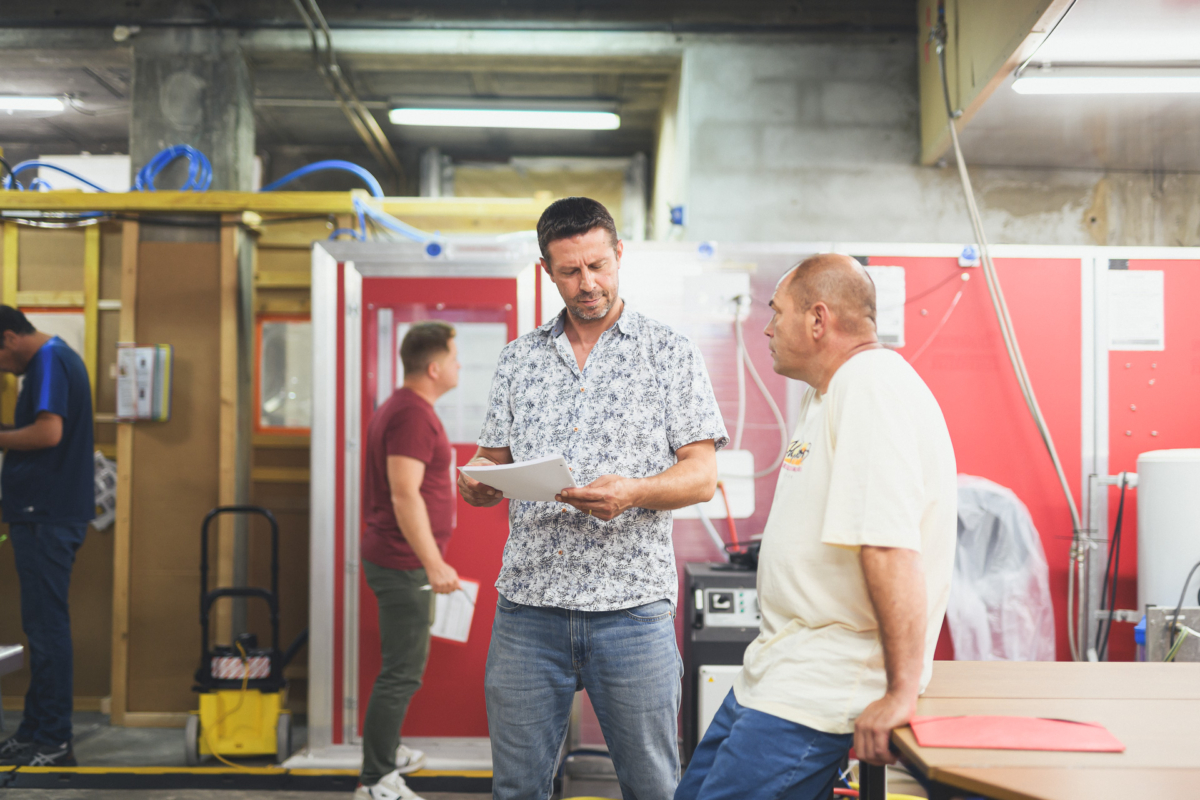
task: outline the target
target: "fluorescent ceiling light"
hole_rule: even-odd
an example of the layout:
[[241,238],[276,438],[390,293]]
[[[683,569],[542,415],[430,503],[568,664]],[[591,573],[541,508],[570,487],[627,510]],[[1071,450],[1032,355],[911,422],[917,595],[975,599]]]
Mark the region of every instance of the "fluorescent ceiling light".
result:
[[390,111],[389,118],[392,123],[397,125],[493,128],[596,130],[614,130],[620,127],[620,117],[616,113],[605,111],[527,110],[514,110],[490,108],[465,109],[457,108],[395,108]]
[[11,96],[0,96],[0,110],[15,111],[44,111],[61,112],[65,110],[65,105],[60,97]]
[[1048,67],[1028,70],[1013,82],[1013,90],[1021,94],[1059,95],[1064,94],[1167,94],[1200,93],[1200,71],[1162,68],[1133,68],[1065,67]]

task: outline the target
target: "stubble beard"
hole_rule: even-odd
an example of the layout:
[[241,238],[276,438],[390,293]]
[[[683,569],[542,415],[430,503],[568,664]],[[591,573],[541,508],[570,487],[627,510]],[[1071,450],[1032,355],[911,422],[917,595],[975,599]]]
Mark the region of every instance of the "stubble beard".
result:
[[610,299],[607,304],[597,307],[595,311],[589,312],[584,309],[573,304],[567,304],[568,312],[574,317],[582,321],[595,321],[605,318],[613,307],[613,303]]

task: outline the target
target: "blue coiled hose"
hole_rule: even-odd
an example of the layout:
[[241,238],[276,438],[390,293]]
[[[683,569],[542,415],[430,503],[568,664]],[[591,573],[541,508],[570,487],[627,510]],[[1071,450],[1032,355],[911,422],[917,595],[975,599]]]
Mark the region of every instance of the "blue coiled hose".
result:
[[164,149],[155,155],[136,175],[133,188],[138,191],[156,191],[154,181],[162,170],[177,158],[186,157],[189,163],[188,179],[180,189],[182,191],[207,191],[211,185],[213,177],[211,163],[203,153],[190,145],[176,145]]

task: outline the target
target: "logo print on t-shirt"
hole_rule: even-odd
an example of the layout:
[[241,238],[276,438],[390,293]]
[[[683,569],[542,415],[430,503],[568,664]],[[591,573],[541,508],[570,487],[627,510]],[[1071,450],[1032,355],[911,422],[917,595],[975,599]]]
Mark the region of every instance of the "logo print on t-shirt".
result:
[[789,445],[783,464],[783,469],[793,471],[800,471],[803,462],[807,456],[810,450],[810,443],[804,442],[792,441]]

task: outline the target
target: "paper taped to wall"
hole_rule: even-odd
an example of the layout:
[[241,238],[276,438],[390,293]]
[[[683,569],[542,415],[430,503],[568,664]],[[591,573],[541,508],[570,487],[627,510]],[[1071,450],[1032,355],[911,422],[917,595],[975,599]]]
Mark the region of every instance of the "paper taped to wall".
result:
[[577,486],[573,475],[562,455],[551,455],[540,458],[511,464],[494,466],[463,466],[460,471],[475,480],[501,491],[505,498],[528,501],[551,502],[562,489]]
[[479,582],[459,577],[461,589],[452,593],[435,595],[435,619],[430,631],[431,636],[461,643],[467,642],[480,586]]
[[1109,297],[1109,310],[1108,321],[1110,350],[1129,351],[1159,351],[1164,349],[1165,316],[1164,311],[1164,272],[1160,270],[1124,270],[1110,269],[1107,274]]

